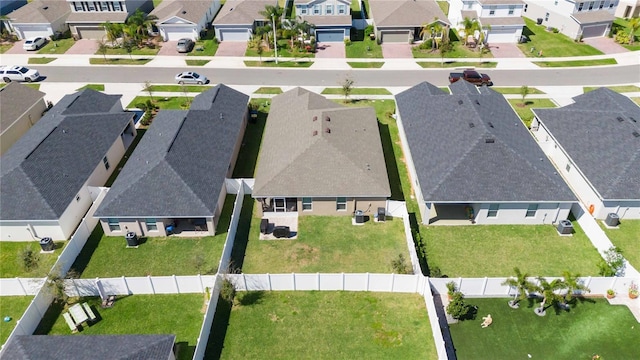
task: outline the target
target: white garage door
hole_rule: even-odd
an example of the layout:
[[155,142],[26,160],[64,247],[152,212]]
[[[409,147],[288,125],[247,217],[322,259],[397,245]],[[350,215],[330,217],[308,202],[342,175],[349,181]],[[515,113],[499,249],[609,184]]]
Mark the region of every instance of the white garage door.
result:
[[30,29],[25,29],[20,31],[22,39],[26,39],[36,37],[42,37],[49,38],[50,34],[50,33],[47,28],[32,28]]
[[196,33],[194,28],[164,28],[165,36],[167,41],[176,41],[183,38],[188,38],[196,41]]
[[249,34],[247,30],[248,29],[220,29],[220,41],[248,41],[249,39]]
[[498,43],[516,43],[518,39],[517,38],[516,33],[512,30],[493,30],[493,29],[489,31],[487,38],[487,42],[491,44]]
[[382,31],[382,34],[381,41],[385,43],[409,43],[409,32],[405,30],[401,30],[403,31]]
[[583,35],[582,33],[583,38],[598,37],[599,37],[603,36],[607,28],[607,27],[608,26],[605,24],[601,25],[584,27],[583,30]]
[[80,38],[85,39],[99,40],[103,40],[104,37],[105,39],[106,34],[105,30],[101,28],[78,27],[76,29]]

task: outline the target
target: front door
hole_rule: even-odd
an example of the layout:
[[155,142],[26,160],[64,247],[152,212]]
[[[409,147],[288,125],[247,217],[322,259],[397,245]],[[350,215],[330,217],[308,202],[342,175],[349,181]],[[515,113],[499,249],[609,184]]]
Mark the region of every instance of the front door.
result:
[[285,212],[286,210],[286,202],[285,198],[274,198],[274,211],[277,212]]

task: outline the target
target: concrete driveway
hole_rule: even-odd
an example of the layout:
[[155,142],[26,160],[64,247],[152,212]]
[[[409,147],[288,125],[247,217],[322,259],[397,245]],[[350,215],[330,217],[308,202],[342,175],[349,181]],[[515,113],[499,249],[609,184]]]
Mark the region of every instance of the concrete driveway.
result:
[[[177,41],[167,41],[161,43],[161,47],[157,55],[176,56],[185,56],[186,54],[177,52]],[[195,45],[194,48],[195,50]]]
[[216,56],[242,57],[246,54],[245,53],[247,48],[247,41],[222,41],[219,45],[215,55]]
[[383,43],[381,44],[383,56],[385,58],[409,58],[409,59],[413,58],[412,51],[412,45],[403,43]]
[[315,58],[346,58],[346,50],[344,42],[325,42],[321,43],[317,43],[316,50]]
[[494,58],[524,58],[526,57],[515,43],[489,43],[489,48]]
[[584,43],[585,43],[601,51],[605,54],[613,54],[629,52],[630,51],[617,43],[611,38],[605,37],[596,37],[594,38],[589,38],[583,39]]
[[65,54],[85,55],[89,54],[94,55],[98,50],[98,41],[89,39],[78,39],[75,43]]

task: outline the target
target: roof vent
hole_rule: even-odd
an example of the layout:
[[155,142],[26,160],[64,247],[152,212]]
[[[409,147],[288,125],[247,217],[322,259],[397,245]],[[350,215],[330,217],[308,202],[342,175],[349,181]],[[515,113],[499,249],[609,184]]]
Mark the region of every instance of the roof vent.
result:
[[485,138],[485,143],[495,143],[495,139],[490,137],[486,137],[488,138]]
[[188,12],[184,10],[183,9],[182,14],[186,14]]
[[219,117],[221,121],[222,119],[223,121],[223,113],[220,113]]
[[478,101],[476,98],[475,103],[478,105],[480,105],[479,99]]
[[637,122],[635,118],[631,117],[629,117],[630,120],[635,123]]
[[313,132],[313,136],[316,136],[318,134],[317,130],[314,130]]
[[329,116],[326,116],[325,119],[325,121],[330,122],[331,120]]
[[327,134],[331,133],[331,132],[330,128],[326,128],[325,131],[325,133],[329,133]]
[[624,120],[622,117],[618,116],[617,118],[618,122],[623,122]]
[[317,121],[317,116],[313,116],[313,121]]
[[639,133],[636,131],[635,131],[632,133],[634,137],[638,138],[640,137],[640,133]]
[[471,122],[468,123],[469,127],[470,128],[474,128],[475,126],[475,124]]
[[42,9],[44,10],[46,10],[50,7],[46,6],[43,6]]
[[463,101],[462,100],[458,100],[458,104],[461,105],[463,104]]
[[494,124],[493,126],[492,122],[488,122],[488,126],[491,128],[494,128]]

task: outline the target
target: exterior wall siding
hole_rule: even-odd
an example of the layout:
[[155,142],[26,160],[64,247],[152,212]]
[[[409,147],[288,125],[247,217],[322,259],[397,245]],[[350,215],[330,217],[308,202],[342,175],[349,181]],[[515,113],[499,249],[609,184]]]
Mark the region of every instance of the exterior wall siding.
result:
[[474,206],[476,217],[475,219],[477,224],[515,224],[528,225],[551,224],[555,224],[562,220],[568,219],[572,203],[538,203],[538,208],[534,217],[525,217],[529,204],[537,204],[534,202],[531,203],[500,203],[496,217],[488,217],[488,213],[490,205],[489,203],[484,203],[479,206]]
[[4,131],[0,136],[0,155],[7,151],[11,146],[35,124],[39,121],[47,107],[44,99],[41,99],[31,107],[19,118]]
[[54,220],[43,220],[41,221],[0,221],[1,235],[0,241],[34,241],[38,237],[50,237],[55,240],[67,240],[58,221]]

